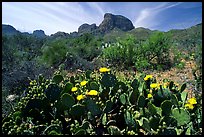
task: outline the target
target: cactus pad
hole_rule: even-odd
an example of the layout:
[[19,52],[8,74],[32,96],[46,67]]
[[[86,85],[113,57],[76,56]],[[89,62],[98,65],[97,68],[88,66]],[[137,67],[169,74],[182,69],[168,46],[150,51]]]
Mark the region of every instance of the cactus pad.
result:
[[63,77],[62,75],[56,75],[53,77],[53,81],[57,84],[58,84],[65,79]]
[[186,124],[190,122],[190,116],[189,112],[182,108],[178,109],[179,108],[176,108],[172,110],[172,115],[174,116],[178,123],[178,126],[181,126]]
[[70,94],[66,93],[64,93],[61,97],[61,101],[63,105],[64,106],[70,108],[75,104],[75,100]]

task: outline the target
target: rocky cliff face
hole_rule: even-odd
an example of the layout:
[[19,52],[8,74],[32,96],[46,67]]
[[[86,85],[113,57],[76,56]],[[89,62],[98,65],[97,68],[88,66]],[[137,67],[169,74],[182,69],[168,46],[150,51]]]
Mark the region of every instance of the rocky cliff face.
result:
[[115,15],[108,13],[107,12],[104,16],[104,20],[102,22],[99,26],[96,26],[96,24],[90,24],[92,25],[86,24],[81,25],[78,29],[78,33],[80,34],[87,33],[91,33],[96,35],[99,34],[105,34],[109,32],[115,28],[119,29],[123,31],[128,31],[134,29],[134,27],[131,21],[127,18],[123,16],[119,15]]
[[40,38],[46,37],[46,36],[43,30],[35,30],[34,32],[33,30],[33,35],[37,37],[42,37]]
[[97,28],[96,24],[91,24],[91,25],[84,23],[86,24],[82,24],[78,29],[78,33],[82,34],[83,33],[90,33],[97,29],[98,27]]
[[128,31],[134,29],[134,27],[131,21],[127,18],[123,16],[119,15],[115,15],[108,13],[107,12],[104,16],[104,20],[102,22],[99,26],[99,28],[102,32],[106,33],[109,32],[115,28],[121,29],[123,31]]

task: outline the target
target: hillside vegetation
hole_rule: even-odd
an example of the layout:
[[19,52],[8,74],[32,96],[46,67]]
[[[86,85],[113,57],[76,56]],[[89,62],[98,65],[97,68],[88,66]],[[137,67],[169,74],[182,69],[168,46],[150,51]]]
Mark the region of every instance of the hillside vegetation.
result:
[[[78,32],[71,33],[59,32],[46,37],[43,30],[39,30],[35,31],[31,34],[27,33],[21,33],[11,26],[3,25],[2,44],[2,133],[5,135],[202,135],[202,129],[202,30],[202,23],[190,28],[181,30],[171,30],[167,32],[155,31],[144,28],[135,28],[127,18],[110,14],[106,14],[103,21],[99,26],[86,24],[80,26]],[[118,24],[118,20],[124,24]]]

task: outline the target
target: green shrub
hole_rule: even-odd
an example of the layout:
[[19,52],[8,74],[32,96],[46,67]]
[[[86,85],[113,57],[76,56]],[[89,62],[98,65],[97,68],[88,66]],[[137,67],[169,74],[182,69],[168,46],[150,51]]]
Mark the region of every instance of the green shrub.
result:
[[66,56],[67,50],[68,49],[66,44],[66,40],[56,39],[58,40],[51,41],[46,43],[42,48],[42,56],[40,58],[41,62],[47,64],[49,66],[59,63],[64,60]]
[[171,63],[169,52],[171,43],[170,42],[169,36],[161,32],[155,32],[145,42],[139,41],[131,35],[125,38],[121,39],[116,43],[111,44],[110,47],[103,49],[103,56],[104,58],[109,60],[110,62],[114,64],[118,64],[118,66],[128,67],[131,66],[135,66],[138,70],[142,71],[145,67],[145,69],[149,69],[154,68],[152,69],[157,69],[157,66],[160,66],[162,70],[164,69],[168,69],[173,66],[172,65],[172,61]]

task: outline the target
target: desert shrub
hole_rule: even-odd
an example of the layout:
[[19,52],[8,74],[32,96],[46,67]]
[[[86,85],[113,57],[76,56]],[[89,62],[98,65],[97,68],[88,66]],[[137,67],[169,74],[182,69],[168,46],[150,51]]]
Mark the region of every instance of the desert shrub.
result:
[[69,44],[71,48],[68,50],[72,51],[72,53],[79,57],[84,59],[88,61],[92,61],[95,57],[98,57],[101,53],[101,47],[102,39],[100,38],[95,37],[91,34],[86,33],[81,36],[72,40],[71,41]]
[[68,49],[66,44],[66,40],[58,39],[57,40],[49,41],[43,45],[42,50],[42,54],[39,58],[40,62],[47,65],[48,66],[56,65],[57,64],[64,60],[66,56],[67,50]]
[[165,33],[159,32],[154,32],[147,41],[142,44],[141,48],[142,53],[140,54],[144,55],[141,57],[144,58],[149,61],[150,64],[154,66],[159,65],[163,68],[161,69],[167,69],[171,67],[170,54],[169,56],[170,44],[171,44],[170,41],[169,36],[164,34]]
[[139,70],[141,71],[145,69],[149,69],[154,68],[152,69],[157,69],[157,66],[161,66],[161,69],[167,69],[171,67],[172,66],[169,53],[170,49],[170,44],[169,36],[161,32],[155,32],[145,42],[139,41],[135,38],[132,36],[118,40],[118,43],[111,44],[111,46],[104,49],[103,50],[103,57],[107,59],[112,63],[117,64],[120,66],[126,66],[124,67],[134,66]]
[[136,50],[136,46],[138,46],[138,41],[132,36],[130,35],[122,39],[117,39],[119,40],[115,43],[110,44],[110,46],[103,49],[103,58],[104,58],[108,59],[110,63],[116,64],[120,66],[122,65],[124,68],[124,66],[128,67],[129,66],[133,66],[135,61],[135,57],[137,54]]

